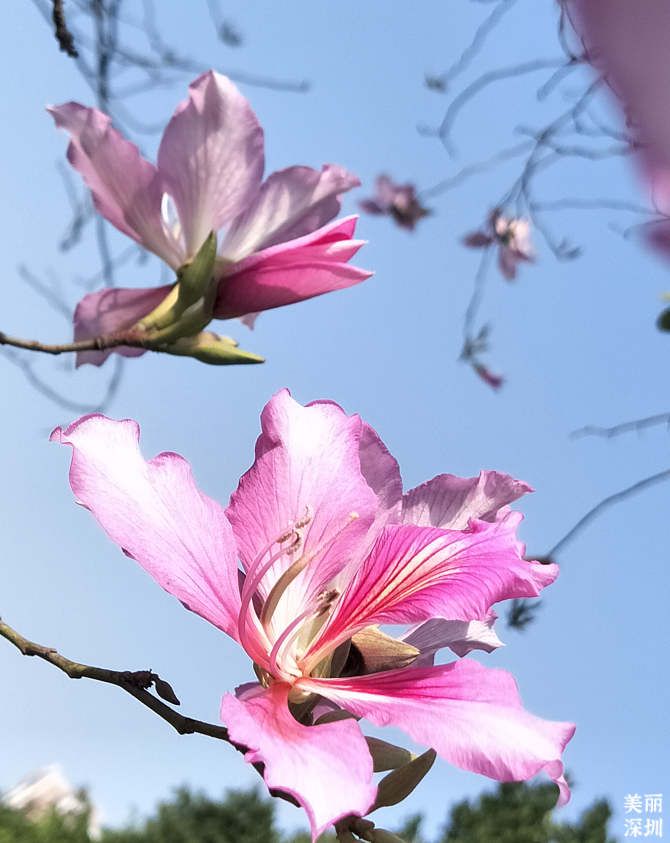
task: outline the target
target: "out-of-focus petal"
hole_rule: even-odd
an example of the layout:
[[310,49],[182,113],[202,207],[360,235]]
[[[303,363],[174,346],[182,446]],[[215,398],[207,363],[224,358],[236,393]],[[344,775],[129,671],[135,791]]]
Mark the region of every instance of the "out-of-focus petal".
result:
[[412,623],[439,617],[449,620],[485,620],[489,608],[498,601],[523,596],[535,596],[558,575],[558,566],[526,561],[521,557],[525,548],[516,538],[516,528],[521,518],[520,513],[510,512],[503,520],[493,523],[473,521],[468,531],[453,531],[411,526],[392,526],[384,529],[372,552],[361,566],[349,587],[339,600],[333,614],[313,647],[313,653],[318,653],[325,642],[338,642],[350,633],[372,624],[383,623],[395,624]]
[[[335,403],[317,403],[303,407],[293,400],[287,390],[282,390],[270,400],[261,414],[262,432],[256,444],[256,461],[250,470],[243,475],[226,512],[234,531],[241,560],[247,571],[260,551],[294,524],[308,517],[309,523],[303,528],[300,555],[308,557],[320,549],[318,555],[289,588],[273,616],[278,630],[282,630],[302,612],[305,597],[318,592],[353,558],[358,557],[379,506],[377,496],[361,474],[359,450],[362,423],[358,416],[349,416]],[[266,586],[272,585],[289,565],[296,561],[295,553],[292,558],[284,556],[267,575]]]
[[357,722],[352,719],[310,727],[303,726],[292,717],[287,706],[289,684],[276,683],[258,695],[245,694],[244,702],[227,693],[222,702],[221,717],[228,729],[231,740],[250,748],[245,757],[247,763],[264,763],[264,779],[269,788],[287,792],[296,798],[309,817],[313,840],[329,826],[348,814],[364,816],[373,804],[377,787],[372,783],[373,763],[365,739]]
[[475,232],[463,237],[462,244],[469,248],[484,248],[488,246],[493,242],[493,238],[484,232]]
[[516,278],[518,261],[522,259],[515,251],[505,246],[500,246],[498,253],[498,269],[506,280],[511,281]]
[[73,446],[69,483],[78,500],[91,512],[110,538],[135,560],[167,591],[189,608],[237,640],[237,622],[240,606],[236,549],[231,528],[221,507],[197,489],[187,462],[177,454],[164,453],[145,463],[139,450],[139,427],[131,420],[117,422],[98,415],[84,417],[64,430],[55,428],[50,439]]
[[220,250],[221,255],[228,260],[236,261],[254,252],[310,234],[323,226],[336,216],[341,206],[340,194],[360,185],[359,179],[339,166],[325,164],[320,172],[304,166],[294,166],[272,173],[261,187],[254,202],[231,225]]
[[461,658],[473,650],[482,650],[490,654],[494,649],[504,646],[493,629],[493,625],[498,616],[492,609],[487,613],[486,621],[450,621],[438,618],[429,620],[415,627],[401,637],[404,642],[420,650],[420,656],[412,663],[413,667],[432,666],[435,654],[441,649],[448,647]]
[[[108,288],[85,296],[76,306],[73,319],[74,327],[74,341],[90,339],[128,329],[150,313],[160,304],[172,288],[168,286],[142,289]],[[144,349],[128,347],[118,347],[110,350],[77,352],[76,367],[87,363],[98,366],[112,353],[117,353],[127,357],[135,357],[145,353]]]
[[48,109],[58,127],[68,131],[71,141],[66,154],[70,163],[80,174],[91,191],[96,210],[117,228],[147,249],[160,257],[175,270],[183,263],[183,256],[176,242],[165,234],[161,216],[161,205],[164,188],[160,177],[153,164],[143,158],[134,144],[128,141],[112,126],[110,117],[97,110],[72,102]]
[[509,510],[508,505],[534,489],[527,484],[503,473],[483,470],[478,477],[465,479],[446,474],[439,475],[406,493],[403,497],[402,523],[456,530],[465,530],[470,519],[492,522],[503,518]]
[[380,205],[375,201],[371,199],[364,199],[359,201],[359,207],[361,211],[374,215],[384,215],[388,214],[388,209],[380,207]]
[[382,174],[377,177],[375,181],[375,194],[374,198],[379,207],[387,211],[394,202],[397,186],[387,175]]
[[189,87],[189,98],[179,104],[163,135],[158,154],[158,170],[176,207],[185,241],[187,259],[195,255],[209,233],[220,230],[248,207],[255,197],[261,182],[264,165],[263,131],[251,107],[230,80],[210,70],[196,79]]
[[601,72],[621,102],[628,123],[644,161],[666,170],[670,167],[670,53],[668,49],[668,34],[670,30],[670,5],[664,0],[645,0],[644,4],[637,0],[573,0],[565,6],[586,47],[588,60]]
[[525,781],[543,769],[560,787],[559,807],[568,801],[571,793],[563,776],[561,753],[574,732],[574,724],[541,720],[523,709],[514,678],[506,671],[487,669],[473,661],[466,659],[448,665],[424,668],[408,668],[348,679],[298,680],[297,687],[321,694],[356,715],[367,719],[377,726],[397,726],[417,742],[434,748],[442,757],[459,767],[488,776],[499,781]]
[[349,231],[352,227],[352,218],[346,218],[335,222],[311,234],[288,243],[283,243],[252,255],[233,265],[228,273],[222,278],[214,308],[214,318],[230,318],[298,302],[329,292],[358,284],[370,277],[373,273],[351,266],[346,263],[365,242],[350,239]]

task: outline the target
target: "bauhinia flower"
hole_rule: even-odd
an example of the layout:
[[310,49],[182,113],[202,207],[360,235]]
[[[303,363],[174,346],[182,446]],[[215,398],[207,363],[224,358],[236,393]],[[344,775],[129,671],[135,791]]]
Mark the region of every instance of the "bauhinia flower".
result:
[[497,375],[492,372],[484,365],[475,361],[471,364],[473,369],[481,379],[495,390],[500,389],[504,383],[504,379],[501,375]]
[[670,53],[667,48],[670,35],[670,5],[664,0],[650,0],[641,4],[635,0],[571,0],[564,6],[584,45],[586,58],[610,86],[624,114],[635,152],[634,157],[650,190],[652,200],[657,210],[667,218],[644,227],[647,241],[666,256],[670,256],[670,190]]
[[[529,485],[493,471],[468,480],[442,474],[403,495],[398,465],[371,427],[327,400],[300,407],[284,389],[264,409],[254,465],[245,473],[225,510],[197,489],[185,459],[167,452],[146,463],[140,455],[137,423],[91,415],[53,433],[52,439],[73,446],[70,482],[78,501],[93,514],[110,538],[187,608],[205,618],[238,642],[252,659],[257,680],[224,695],[220,713],[233,742],[246,748],[246,761],[262,763],[267,787],[291,793],[307,812],[314,835],[348,815],[362,816],[377,806],[373,770],[398,766],[387,758],[404,751],[365,737],[357,720],[363,718],[377,726],[392,725],[460,767],[503,781],[525,780],[543,770],[560,786],[559,806],[570,798],[560,754],[575,730],[573,724],[545,721],[523,710],[513,676],[466,658],[435,666],[435,652],[448,646],[460,657],[477,648],[489,652],[501,645],[493,630],[493,604],[505,599],[535,596],[558,575],[556,565],[525,561],[515,532],[522,516],[508,505],[531,490]],[[410,630],[397,639],[380,630],[380,624],[411,625]]]
[[[214,335],[197,336],[210,320],[240,317],[251,328],[258,312],[286,305],[359,283],[373,274],[347,264],[363,243],[353,239],[356,216],[330,222],[341,209],[340,195],[361,183],[339,166],[325,164],[321,172],[299,165],[274,172],[262,183],[264,164],[263,131],[248,102],[227,78],[211,71],[192,82],[188,99],[179,104],[162,137],[155,166],[141,156],[136,146],[123,138],[103,112],[72,102],[49,109],[58,126],[70,132],[68,159],[90,188],[95,207],[112,225],[166,262],[177,273],[178,284],[150,289],[106,289],[86,296],[76,307],[74,322],[75,341],[129,331],[151,338],[175,353],[189,354],[194,347],[212,349]],[[79,352],[77,362],[101,365],[111,350]],[[125,356],[138,356],[144,350],[122,346],[113,350]],[[218,246],[215,237],[225,229]]]
[[359,204],[360,209],[367,213],[375,215],[391,215],[399,227],[413,231],[418,221],[431,213],[429,209],[422,206],[417,199],[415,186],[411,184],[401,184],[395,183],[387,176],[383,174],[377,177],[375,183],[375,193],[372,198],[361,200]]
[[505,279],[510,281],[516,278],[518,264],[524,262],[533,262],[534,256],[530,235],[530,221],[523,218],[504,216],[500,208],[495,208],[489,215],[484,230],[471,233],[463,238],[463,244],[470,248],[486,248],[495,244],[498,248],[498,268]]

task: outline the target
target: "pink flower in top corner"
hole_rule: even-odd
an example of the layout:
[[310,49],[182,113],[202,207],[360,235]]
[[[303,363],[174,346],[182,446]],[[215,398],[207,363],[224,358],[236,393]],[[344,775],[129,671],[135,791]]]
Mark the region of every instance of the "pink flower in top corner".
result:
[[383,174],[376,178],[375,185],[375,193],[373,198],[361,200],[359,204],[360,209],[367,213],[375,215],[391,215],[399,227],[414,231],[417,221],[429,215],[431,211],[421,205],[417,199],[415,186],[411,184],[396,184],[387,176]]
[[516,278],[518,264],[524,262],[529,263],[534,261],[534,253],[530,236],[530,220],[523,218],[504,216],[500,208],[495,208],[489,215],[484,230],[471,233],[463,238],[463,244],[470,248],[486,248],[495,244],[498,248],[498,266],[501,273],[506,280],[510,281]]
[[[515,536],[522,516],[508,505],[532,489],[507,475],[487,470],[470,480],[443,474],[404,494],[398,465],[371,427],[327,400],[300,407],[284,389],[263,410],[255,460],[224,509],[197,489],[187,462],[175,453],[163,453],[146,463],[139,452],[137,423],[88,415],[51,437],[74,448],[69,481],[77,500],[93,514],[110,538],[178,600],[238,642],[252,659],[256,681],[224,696],[220,712],[232,741],[247,748],[246,761],[263,763],[266,785],[292,794],[307,813],[314,837],[346,815],[365,815],[375,803],[376,788],[372,781],[374,744],[368,744],[357,719],[396,727],[458,766],[503,781],[525,780],[543,770],[559,785],[559,806],[570,798],[560,755],[575,730],[573,724],[545,721],[523,710],[514,678],[503,670],[486,668],[467,658],[435,666],[435,652],[448,647],[461,658],[474,649],[489,652],[502,645],[491,628],[496,617],[491,607],[501,600],[536,596],[557,577],[558,567],[524,560],[524,547]],[[380,624],[412,625],[398,640],[380,631]]]
[[[175,271],[194,258],[211,232],[226,232],[219,240],[213,282],[217,288],[209,306],[212,318],[240,317],[250,328],[258,312],[294,303],[359,283],[373,274],[347,264],[364,242],[353,239],[356,216],[330,222],[340,210],[342,193],[360,185],[359,180],[339,166],[326,164],[320,172],[304,166],[294,166],[272,173],[264,182],[264,133],[251,107],[229,79],[210,70],[190,84],[189,97],[178,105],[160,141],[156,166],[143,158],[134,144],[124,139],[105,114],[73,102],[49,109],[57,125],[70,133],[67,158],[90,188],[96,210],[122,232],[166,262]],[[86,296],[78,305],[74,316],[75,341],[129,329],[162,304],[172,287],[148,289],[107,289]],[[79,353],[77,363],[101,364],[111,351]],[[143,353],[141,349],[115,348],[115,352],[131,357]]]
[[[670,52],[668,48],[670,37],[670,5],[664,0],[645,0],[644,4],[637,0],[572,0],[564,7],[585,48],[585,57],[605,79],[621,107],[636,153],[635,157],[650,191],[654,207],[666,217],[670,217]],[[670,220],[662,220],[645,227],[648,243],[670,257]]]

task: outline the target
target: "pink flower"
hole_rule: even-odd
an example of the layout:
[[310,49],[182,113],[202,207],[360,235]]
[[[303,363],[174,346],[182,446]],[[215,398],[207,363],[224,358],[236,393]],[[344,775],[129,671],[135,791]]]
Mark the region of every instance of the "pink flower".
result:
[[[664,0],[646,0],[642,3],[635,0],[573,0],[565,6],[573,24],[584,42],[586,57],[603,76],[616,96],[623,110],[643,175],[651,190],[652,200],[657,209],[666,216],[670,216],[670,53],[668,49],[670,34],[670,5]],[[670,222],[664,220],[647,227],[648,242],[670,256]]]
[[[189,98],[179,104],[166,128],[160,144],[156,166],[142,158],[136,146],[123,138],[102,112],[72,102],[49,109],[58,126],[70,132],[68,159],[90,188],[96,209],[114,226],[165,261],[175,271],[194,258],[211,232],[227,231],[219,245],[214,270],[214,295],[205,296],[203,319],[241,317],[251,327],[258,312],[296,302],[359,283],[373,274],[347,264],[363,243],[353,239],[356,217],[350,217],[325,225],[340,211],[341,194],[360,184],[357,178],[336,165],[325,165],[320,173],[307,167],[297,166],[277,171],[262,182],[264,159],[263,131],[248,102],[227,78],[210,71],[191,83]],[[129,329],[155,310],[172,290],[169,286],[155,289],[107,289],[86,296],[78,305],[74,316],[75,341]],[[111,351],[79,353],[77,363],[101,364]],[[116,348],[124,356],[138,356],[142,349]]]
[[495,390],[501,388],[504,382],[502,375],[496,375],[490,371],[487,367],[482,364],[473,361],[472,366],[478,376]]
[[[476,648],[489,652],[500,644],[492,630],[492,604],[504,599],[535,596],[558,575],[556,565],[525,561],[515,532],[522,516],[508,505],[531,490],[529,485],[493,471],[468,480],[442,474],[403,495],[398,465],[372,428],[327,400],[300,407],[284,389],[263,410],[254,466],[244,475],[225,510],[197,489],[185,459],[167,452],[146,463],[140,455],[137,423],[87,415],[51,438],[74,447],[69,481],[79,502],[93,514],[111,539],[182,603],[236,640],[253,660],[257,681],[224,696],[220,712],[232,741],[247,748],[246,761],[263,763],[266,785],[292,794],[308,813],[314,837],[344,815],[365,815],[376,800],[371,753],[356,718],[332,720],[335,708],[378,725],[394,725],[460,767],[503,781],[526,780],[543,769],[559,785],[561,806],[570,798],[560,757],[575,728],[572,724],[545,721],[523,710],[513,676],[501,670],[490,670],[469,659],[434,666],[435,651],[448,646],[461,656]],[[397,640],[379,631],[378,624],[413,624],[411,631]]]
[[408,184],[396,184],[387,176],[382,174],[375,179],[375,194],[373,198],[360,201],[359,206],[362,211],[375,215],[391,215],[399,227],[414,231],[417,221],[430,214],[430,210],[424,207],[418,202],[414,185]]
[[496,208],[489,214],[484,231],[475,232],[463,238],[463,244],[470,248],[486,248],[494,244],[498,246],[498,266],[501,273],[506,280],[510,281],[516,278],[518,264],[522,262],[533,262],[534,257],[530,235],[530,223],[527,219],[503,216],[501,209]]

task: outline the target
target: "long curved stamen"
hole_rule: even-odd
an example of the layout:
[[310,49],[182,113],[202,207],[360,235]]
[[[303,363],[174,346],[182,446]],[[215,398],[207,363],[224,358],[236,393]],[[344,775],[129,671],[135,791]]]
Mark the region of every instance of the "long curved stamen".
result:
[[[275,536],[257,553],[248,569],[241,594],[241,604],[238,619],[238,631],[241,644],[255,660],[266,664],[266,655],[271,646],[266,631],[253,606],[253,599],[259,585],[274,564],[285,554],[292,554],[298,551],[302,542],[302,537],[299,531],[312,519],[311,510],[308,505],[302,518],[295,522],[288,524],[280,533]],[[266,649],[264,651],[259,648],[257,642],[247,634],[247,623],[250,623],[263,641]],[[261,564],[264,557],[276,543],[281,546],[265,563]],[[281,547],[292,538],[291,544],[287,547]]]
[[280,651],[288,649],[302,631],[303,622],[311,617],[315,619],[329,611],[333,603],[340,593],[336,588],[328,592],[322,592],[318,597],[316,602],[294,619],[275,642],[269,657],[270,672],[274,674],[279,673],[287,673],[289,672],[278,665],[278,658]]
[[338,527],[310,553],[302,556],[282,574],[273,587],[265,602],[260,618],[262,624],[267,627],[269,621],[277,607],[278,603],[288,587],[316,556],[323,552],[349,525],[359,517],[358,513],[352,512],[348,516],[345,522]]
[[[247,576],[242,590],[240,611],[238,618],[238,630],[241,642],[244,648],[249,652],[248,646],[250,640],[246,633],[247,622],[251,623],[258,633],[270,644],[265,629],[259,619],[253,606],[253,600],[257,587],[267,572],[284,553],[284,549],[280,549],[270,556],[269,560],[252,576]],[[264,554],[276,542],[272,542],[263,550]]]

